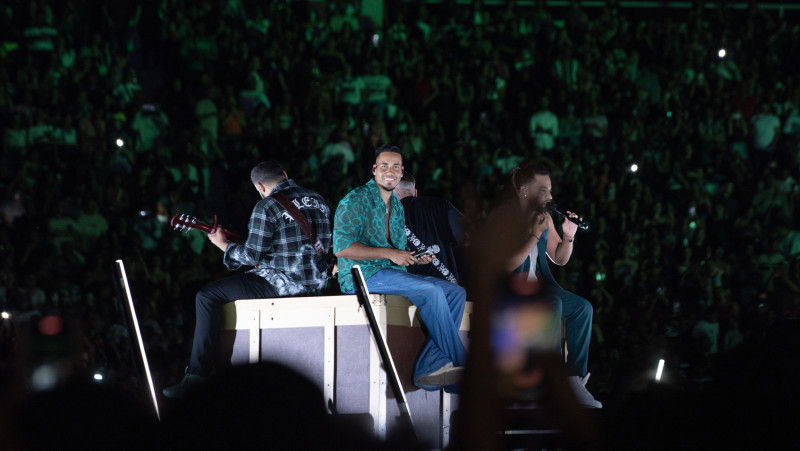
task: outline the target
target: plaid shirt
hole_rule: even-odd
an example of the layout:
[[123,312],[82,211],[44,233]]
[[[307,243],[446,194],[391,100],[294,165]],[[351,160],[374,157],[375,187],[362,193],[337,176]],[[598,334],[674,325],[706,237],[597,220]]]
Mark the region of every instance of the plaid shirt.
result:
[[[265,197],[254,206],[249,222],[249,233],[246,243],[230,243],[226,249],[223,261],[229,270],[235,270],[244,265],[255,267],[247,273],[257,274],[267,280],[281,296],[318,293],[327,283],[326,267],[316,256],[313,244],[293,218],[278,201],[270,197]],[[332,235],[330,219],[330,210],[321,196],[315,192],[299,186],[290,179],[279,183],[273,191],[282,193],[298,207],[308,220],[325,249],[330,248]]]

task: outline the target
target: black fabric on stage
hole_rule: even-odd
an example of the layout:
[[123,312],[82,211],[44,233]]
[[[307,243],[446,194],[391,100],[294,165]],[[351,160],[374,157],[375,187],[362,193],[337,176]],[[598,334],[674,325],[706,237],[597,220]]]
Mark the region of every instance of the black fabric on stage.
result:
[[[447,200],[435,197],[421,196],[419,197],[408,197],[401,199],[404,208],[406,225],[413,235],[408,237],[408,245],[411,250],[420,250],[436,244],[440,247],[440,251],[436,254],[436,258],[452,273],[456,281],[460,282],[458,269],[459,251],[463,242],[466,225],[466,218]],[[408,272],[419,275],[433,276],[448,280],[446,276],[448,271],[440,270],[439,266],[432,263],[425,265],[412,265],[407,267]],[[414,235],[418,238],[419,242],[413,239]]]

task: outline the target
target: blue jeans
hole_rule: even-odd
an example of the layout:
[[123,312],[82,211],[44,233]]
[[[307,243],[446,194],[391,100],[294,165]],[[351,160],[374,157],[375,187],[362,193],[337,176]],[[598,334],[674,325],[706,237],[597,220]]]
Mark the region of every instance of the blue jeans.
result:
[[[547,287],[552,298],[552,307],[556,316],[555,339],[560,349],[561,337],[561,321],[563,318],[566,328],[566,338],[568,354],[566,368],[569,376],[586,376],[588,369],[588,357],[591,338],[593,310],[591,303],[585,299],[564,289],[556,282],[548,265],[546,254],[546,246],[549,229],[542,234],[539,244],[539,252],[537,260],[534,264],[539,278]],[[517,271],[525,273],[531,270],[531,262],[529,257]]]
[[566,337],[568,357],[566,366],[568,375],[584,377],[588,370],[588,358],[592,327],[593,307],[587,300],[564,289],[559,286],[553,286],[551,294],[553,301],[553,309],[557,319],[555,328],[559,342],[561,334],[561,318],[563,318],[566,329]]
[[466,350],[459,336],[459,331],[466,301],[466,293],[463,287],[432,276],[421,276],[394,269],[383,269],[366,280],[367,289],[372,293],[399,295],[405,297],[417,307],[423,323],[428,331],[428,336],[415,366],[413,379],[418,387],[431,391],[440,389],[440,386],[425,386],[415,382],[451,362],[455,366],[463,366],[466,362]]

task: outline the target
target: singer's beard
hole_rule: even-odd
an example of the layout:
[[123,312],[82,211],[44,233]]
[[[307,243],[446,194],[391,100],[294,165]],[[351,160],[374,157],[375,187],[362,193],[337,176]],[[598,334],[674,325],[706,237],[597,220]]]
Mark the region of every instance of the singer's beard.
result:
[[538,215],[547,212],[546,206],[548,201],[542,202],[537,199],[531,199],[528,203],[528,208],[531,215]]

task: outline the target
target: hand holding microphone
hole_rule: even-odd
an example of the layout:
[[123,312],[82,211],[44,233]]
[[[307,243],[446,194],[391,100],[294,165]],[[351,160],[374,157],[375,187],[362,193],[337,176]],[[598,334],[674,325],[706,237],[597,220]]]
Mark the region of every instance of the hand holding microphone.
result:
[[570,216],[566,211],[553,202],[546,203],[547,210],[564,218],[577,225],[579,229],[584,230],[588,230],[589,226],[588,221],[582,219],[582,218],[574,216]]
[[532,226],[531,230],[532,236],[539,240],[549,226],[549,219],[545,210],[541,212],[535,213],[532,219]]
[[390,248],[385,248],[385,252],[387,252],[387,258],[391,260],[395,265],[406,266],[417,264],[425,264],[430,263],[432,259],[431,255],[437,253],[440,249],[438,245],[433,245],[433,246],[415,251]]
[[427,248],[416,251],[413,255],[414,258],[419,258],[426,255],[432,255],[437,253],[441,250],[440,249],[438,245],[435,244]]

